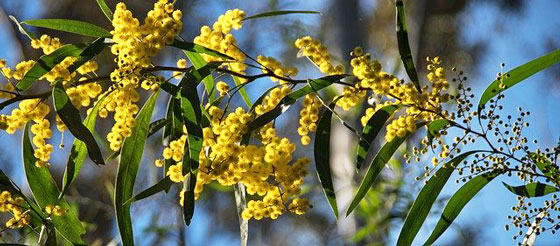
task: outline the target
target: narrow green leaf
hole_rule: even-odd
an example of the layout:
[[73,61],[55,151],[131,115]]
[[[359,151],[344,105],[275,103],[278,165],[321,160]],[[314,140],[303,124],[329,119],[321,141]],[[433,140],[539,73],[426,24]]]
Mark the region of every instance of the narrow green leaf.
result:
[[[73,144],[71,150],[65,170],[63,177],[62,188],[59,198],[63,197],[68,188],[71,184],[77,177],[80,172],[88,152],[87,147],[85,142],[76,139]],[[102,102],[107,97],[107,93],[100,98],[83,121],[83,125],[90,131],[95,131],[96,118],[101,106]]]
[[[207,65],[206,61],[203,59],[201,55],[195,52],[188,51],[184,51],[185,54],[191,62],[196,69],[198,69],[203,67]],[[205,77],[202,81],[205,87],[205,89],[211,100],[214,100],[217,96],[217,94],[213,91],[215,91],[214,80],[212,75],[210,75]]]
[[243,19],[244,21],[247,20],[260,18],[276,16],[292,14],[321,14],[320,12],[316,11],[310,11],[290,10],[285,10],[283,11],[275,11],[267,12],[250,16]]
[[414,61],[411,51],[408,38],[406,19],[406,15],[404,7],[404,4],[402,0],[396,0],[396,25],[397,37],[399,52],[402,61],[406,71],[408,75],[412,82],[415,86],[418,91],[421,92],[421,88],[418,77],[417,72],[415,68]]
[[[181,49],[186,52],[191,52],[201,54],[205,54],[221,58],[228,60],[234,60],[234,58],[215,50],[190,42],[178,40],[176,39],[170,46],[175,47]],[[194,63],[192,60],[190,61]]]
[[[44,218],[43,213],[42,213],[40,208],[30,199],[25,195],[23,193],[19,187],[1,170],[0,171],[0,190],[3,191],[9,191],[13,196],[17,196],[23,198],[27,204],[27,208],[28,207],[33,211],[32,215],[32,219],[34,219],[42,221]],[[26,204],[22,204],[23,207]]]
[[34,155],[34,151],[30,139],[29,134],[30,122],[26,126],[24,131],[22,144],[23,148],[23,159],[24,169],[28,184],[33,196],[41,208],[44,208],[48,205],[58,205],[67,211],[64,216],[52,216],[51,219],[57,231],[67,240],[74,244],[84,244],[80,236],[86,232],[74,211],[70,209],[69,204],[63,199],[58,200],[59,191],[57,186],[47,167],[42,167],[40,168],[35,166],[36,159]]
[[491,172],[476,176],[463,185],[449,200],[446,206],[443,211],[440,219],[437,223],[436,226],[427,240],[423,245],[432,245],[447,229],[452,223],[469,201],[483,188],[491,181],[501,173]]
[[96,0],[100,8],[103,13],[107,18],[110,21],[112,21],[113,17],[113,13],[109,7],[106,3],[105,0]]
[[29,31],[24,27],[21,24],[13,15],[9,15],[9,19],[13,21],[18,28],[18,29],[22,34],[26,35],[29,39],[34,40],[32,39],[37,39],[37,38],[33,33]]
[[33,83],[52,70],[52,68],[64,60],[68,56],[76,57],[78,58],[68,69],[70,73],[74,72],[79,67],[100,53],[100,52],[109,45],[104,43],[104,39],[101,38],[96,40],[86,47],[86,44],[69,44],[61,47],[50,54],[41,56],[28,72],[24,76],[22,80],[16,84],[16,89],[24,91],[30,88]]
[[122,240],[124,246],[134,245],[134,242],[130,209],[131,204],[125,204],[133,195],[133,189],[138,170],[140,166],[149,128],[150,121],[159,91],[151,95],[138,114],[136,118],[136,123],[132,130],[131,136],[125,139],[122,146],[115,186],[115,205],[117,221]]
[[464,159],[470,155],[479,152],[477,151],[470,151],[461,154],[445,164],[430,178],[421,190],[408,213],[398,239],[397,244],[399,246],[406,246],[411,245],[420,228],[425,220],[433,204],[455,169]]
[[76,20],[60,19],[38,19],[36,20],[27,20],[22,22],[23,24],[40,27],[61,31],[78,34],[83,36],[100,37],[111,37],[110,32],[99,26],[85,22]]
[[56,231],[53,224],[49,222],[49,223],[46,224],[46,228],[47,234],[46,232],[47,237],[45,242],[45,246],[57,246],[56,237]]
[[149,197],[156,194],[169,188],[173,183],[169,178],[170,177],[166,176],[155,184],[144,190],[135,195],[124,203],[124,205],[127,205],[132,203]]
[[316,165],[316,171],[323,189],[323,191],[330,205],[336,219],[338,220],[339,215],[336,200],[335,192],[332,181],[332,177],[330,169],[330,147],[332,111],[336,104],[336,100],[329,104],[330,110],[326,109],[323,113],[318,123],[317,128],[314,145],[314,154]]
[[199,162],[199,156],[202,149],[202,141],[203,137],[201,123],[202,114],[200,107],[200,100],[196,88],[200,80],[196,79],[192,74],[186,74],[180,84],[181,89],[180,93],[181,113],[182,123],[184,124],[187,131],[187,139],[184,150],[184,156],[189,158],[183,158],[182,166],[183,168],[183,175],[189,174],[188,179],[184,182],[185,192],[183,206],[183,213],[185,224],[189,226],[194,212],[194,189],[196,184],[196,180]]
[[[176,117],[180,115],[180,99],[176,99],[176,94],[170,98],[167,106],[166,113],[166,118],[171,119],[171,123],[163,128],[164,130],[162,138],[162,142],[163,146],[168,146],[171,141],[174,140],[179,139],[183,133],[183,124],[180,117]],[[165,159],[164,162],[164,167],[163,176],[167,178],[167,172],[169,167],[175,164],[172,159]],[[166,187],[165,191],[168,192],[171,186]]]
[[171,123],[171,120],[167,118],[163,118],[150,123],[149,127],[148,136],[149,137],[154,134],[161,129],[167,125]]
[[[388,163],[394,153],[398,148],[412,133],[408,133],[408,134],[402,137],[395,137],[391,142],[387,142],[379,151],[375,157],[371,162],[368,169],[366,174],[361,183],[356,194],[353,199],[346,213],[346,217],[353,211],[364,197],[373,184],[381,172],[386,163]],[[417,128],[421,127],[426,124],[424,123],[417,123]]]
[[313,80],[307,85],[295,91],[290,93],[280,101],[280,103],[273,109],[258,117],[254,120],[249,123],[248,126],[249,130],[254,130],[259,128],[265,125],[275,119],[284,112],[300,98],[308,94],[313,92],[317,92],[333,83],[342,79],[346,77],[345,75],[332,75]]
[[530,183],[525,185],[517,186],[511,186],[503,182],[503,185],[511,192],[519,196],[528,197],[537,197],[544,196],[548,194],[560,191],[560,189],[556,187],[546,184],[538,182]]
[[429,143],[431,144],[434,138],[439,134],[441,130],[447,127],[450,123],[448,120],[444,119],[439,119],[430,123],[428,126],[427,134],[428,142]]
[[[560,61],[560,49],[558,49],[545,55],[528,62],[509,71],[504,74],[501,79],[497,79],[490,84],[483,93],[480,100],[478,107],[480,111],[488,101],[500,93],[510,88],[516,84],[524,80],[540,71],[553,65]],[[503,83],[503,87],[499,85]]]
[[240,84],[242,84],[242,83],[238,77],[234,76],[232,76],[233,79],[236,86],[242,86],[239,88],[239,92],[246,105],[247,105],[250,109],[253,105],[246,91],[244,86]]
[[368,154],[370,146],[378,134],[382,129],[384,125],[394,112],[401,107],[398,105],[388,105],[376,111],[371,117],[364,128],[362,133],[362,137],[359,142],[357,152],[356,168],[360,169],[363,162]]
[[79,110],[74,107],[64,89],[61,82],[58,82],[53,89],[53,102],[57,113],[68,129],[76,138],[84,142],[87,148],[88,155],[93,162],[99,165],[104,165],[104,161],[100,150],[90,130],[81,122],[81,118]]

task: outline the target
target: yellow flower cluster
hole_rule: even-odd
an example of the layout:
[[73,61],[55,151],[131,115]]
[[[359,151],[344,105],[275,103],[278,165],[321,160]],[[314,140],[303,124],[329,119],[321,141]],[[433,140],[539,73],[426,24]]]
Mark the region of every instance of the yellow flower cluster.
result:
[[[364,97],[366,90],[371,90],[375,95],[383,96],[395,101],[386,101],[384,104],[375,106],[366,110],[366,114],[361,118],[361,122],[364,126],[369,119],[379,108],[392,104],[401,104],[407,107],[405,114],[391,122],[387,127],[386,140],[390,141],[397,137],[402,137],[408,132],[413,132],[416,128],[415,121],[420,120],[433,121],[449,113],[442,109],[442,103],[448,101],[449,97],[446,92],[449,86],[445,77],[440,58],[428,59],[429,64],[428,67],[429,72],[427,78],[431,85],[430,87],[426,86],[422,87],[422,93],[418,92],[414,85],[400,80],[394,76],[382,71],[382,67],[378,60],[372,60],[370,53],[362,54],[362,48],[356,47],[351,54],[355,57],[351,60],[352,72],[360,81],[353,87],[345,87],[348,91],[348,97],[344,92],[344,98],[339,101],[345,100],[348,102],[341,106],[346,109],[354,106],[357,102],[356,97]],[[350,93],[351,89],[355,92]]]
[[[211,29],[209,26],[203,26],[200,31],[200,35],[194,38],[194,43],[216,50],[233,58],[236,62],[230,62],[226,64],[231,70],[239,73],[244,74],[247,66],[243,63],[246,57],[237,47],[237,42],[233,35],[230,33],[232,29],[239,30],[242,26],[242,21],[245,16],[245,12],[238,9],[229,10],[224,14],[219,16],[218,20],[213,25]],[[207,62],[218,61],[224,61],[223,58],[202,54],[202,56]]]
[[261,104],[255,106],[255,112],[257,115],[261,115],[275,108],[278,104],[285,96],[291,92],[291,88],[287,86],[282,86],[279,88],[275,88],[271,90],[267,96],[263,99]]
[[[178,69],[179,68],[185,68],[187,67],[187,63],[186,59],[179,59],[176,64],[177,64]],[[179,78],[181,77],[183,73],[178,71],[174,71],[176,72],[173,72],[173,77],[177,79],[181,79]]]
[[296,48],[300,49],[303,55],[309,58],[319,69],[323,73],[329,75],[340,74],[344,73],[344,66],[340,65],[332,66],[332,57],[325,46],[323,45],[317,40],[312,39],[309,35],[296,40],[295,43]]
[[2,68],[2,73],[7,80],[14,78],[16,80],[21,80],[24,76],[31,68],[35,63],[35,61],[31,60],[27,61],[23,61],[17,64],[16,65],[14,70],[10,69],[12,68],[6,67]]
[[[112,150],[117,151],[126,137],[130,136],[131,128],[135,123],[134,116],[138,111],[138,107],[135,103],[140,99],[136,89],[143,78],[140,73],[141,69],[149,66],[151,61],[150,57],[156,56],[164,46],[173,43],[175,37],[182,28],[182,11],[172,9],[174,5],[166,0],[158,0],[154,5],[154,9],[148,12],[143,25],[133,16],[124,3],[118,3],[112,21],[114,29],[111,33],[114,43],[111,48],[111,52],[116,56],[117,67],[111,74],[111,79],[117,86],[116,92],[110,94],[104,102],[105,106],[100,112],[100,117],[106,117],[108,112],[115,112],[114,118],[116,122],[107,136]],[[148,78],[141,83],[144,89],[158,90],[160,78]]]
[[[97,83],[89,83],[85,84],[66,88],[66,92],[71,102],[75,107],[79,109],[82,107],[86,107],[90,105],[92,99],[96,98],[102,91],[102,86]],[[83,77],[78,80],[81,81],[85,80],[85,77]]]
[[310,207],[311,207],[309,199],[295,198],[289,206],[288,209],[293,213],[298,214],[296,215],[301,215],[305,214]]
[[46,143],[46,139],[51,138],[52,134],[50,127],[50,123],[47,119],[43,119],[38,121],[31,127],[31,131],[34,135],[32,141],[36,148],[34,155],[37,159],[35,165],[38,167],[47,166],[49,166],[48,160],[49,161],[51,153],[53,152],[53,146]]
[[119,150],[124,140],[124,138],[129,137],[132,132],[131,129],[135,124],[134,116],[139,110],[139,106],[135,103],[139,101],[140,97],[137,91],[132,88],[121,88],[110,93],[103,102],[103,107],[99,112],[100,117],[107,117],[108,112],[115,112],[114,117],[115,123],[108,134],[107,138],[110,144],[110,148],[114,151]]
[[63,45],[60,40],[59,38],[52,38],[49,36],[45,34],[40,37],[40,39],[35,39],[31,40],[31,47],[35,49],[42,49],[43,53],[46,55],[50,54],[59,48]]
[[46,205],[44,209],[45,213],[50,216],[50,215],[57,216],[63,216],[65,215],[67,211],[62,208],[61,206],[57,205]]
[[316,123],[318,119],[318,115],[321,104],[319,100],[315,94],[309,94],[304,97],[302,104],[302,108],[300,112],[300,118],[299,122],[300,126],[298,129],[298,133],[301,137],[301,141],[302,145],[307,145],[311,143],[311,139],[308,135],[309,132],[315,132],[317,127]]
[[222,81],[220,81],[216,83],[216,88],[222,97],[226,95],[227,95],[229,88],[228,84]]
[[29,224],[31,217],[27,212],[23,210],[22,204],[24,203],[24,199],[20,197],[13,198],[10,192],[6,191],[2,191],[0,194],[0,212],[10,213],[13,217],[11,218],[5,223],[7,228],[21,228]]
[[184,147],[187,139],[187,135],[182,135],[179,139],[171,141],[169,145],[164,148],[163,153],[163,157],[166,159],[171,159],[176,163],[169,167],[167,174],[173,182],[182,182],[186,179],[182,174],[182,162],[184,154]]
[[173,4],[165,0],[158,0],[154,5],[154,9],[149,11],[143,25],[137,19],[133,17],[132,13],[123,2],[118,3],[114,14],[112,22],[114,29],[111,33],[113,35],[112,39],[115,43],[111,48],[112,53],[116,56],[117,67],[111,74],[111,78],[113,82],[117,83],[122,87],[130,86],[136,88],[140,81],[140,70],[150,65],[151,60],[150,57],[156,56],[164,46],[173,43],[174,37],[178,34],[182,27],[182,14],[180,10],[173,10]]
[[[263,73],[267,73],[271,71],[277,76],[281,77],[292,76],[290,77],[296,76],[298,72],[297,68],[293,67],[283,67],[281,63],[273,57],[268,57],[261,55],[260,54],[257,58],[258,63],[263,66],[261,67]],[[278,81],[281,85],[285,85],[286,81],[281,80],[279,81],[279,79],[275,77],[270,77],[270,78],[273,82],[277,82]]]

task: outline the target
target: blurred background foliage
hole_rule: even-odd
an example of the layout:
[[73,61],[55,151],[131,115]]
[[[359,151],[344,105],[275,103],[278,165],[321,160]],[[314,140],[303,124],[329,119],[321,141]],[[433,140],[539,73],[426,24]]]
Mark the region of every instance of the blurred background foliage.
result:
[[[341,63],[348,64],[349,52],[354,46],[362,46],[380,60],[387,71],[405,76],[401,69],[396,40],[394,2],[390,0],[311,0],[307,1],[247,0],[178,0],[175,8],[183,11],[183,37],[191,39],[198,34],[200,26],[213,23],[220,14],[231,8],[244,9],[248,15],[275,10],[316,10],[322,12],[320,16],[289,16],[247,21],[241,31],[235,33],[243,50],[255,58],[258,54],[273,55],[286,64],[299,66],[301,78],[320,76],[306,60],[297,58],[293,40],[306,34],[323,40]],[[307,195],[313,200],[314,208],[304,216],[283,216],[276,221],[250,221],[248,245],[391,245],[421,183],[412,181],[419,172],[418,167],[407,166],[403,160],[396,158],[390,162],[391,169],[385,172],[368,194],[355,213],[336,222],[331,213],[315,176],[311,176]],[[478,73],[482,70],[498,72],[498,63],[491,69],[477,65],[490,56],[494,38],[515,27],[508,25],[511,19],[528,20],[526,10],[532,2],[524,0],[410,0],[406,3],[410,42],[419,72],[423,74],[426,56],[441,56],[447,66],[457,66],[469,75]],[[171,191],[172,195],[161,194],[134,205],[132,213],[139,245],[236,245],[239,241],[239,230],[233,192],[217,185],[206,190],[198,201],[192,226],[184,230],[177,200],[177,189]],[[9,60],[10,65],[20,60],[37,58],[40,53],[30,48],[28,38],[21,35],[7,17],[13,15],[20,19],[58,18],[83,20],[111,29],[110,23],[103,16],[94,0],[0,0],[0,25],[3,31],[0,37],[0,54]],[[71,190],[69,198],[79,209],[81,219],[87,223],[86,243],[93,245],[115,244],[119,240],[115,227],[111,196],[116,166],[114,161],[103,167],[87,166]],[[339,207],[345,209],[361,174],[355,173],[352,167],[355,140],[340,126],[333,133],[332,164]],[[478,222],[460,223],[443,242],[453,245],[494,245],[484,226],[502,227],[481,218]],[[21,168],[13,164],[20,163],[19,154],[12,147],[19,143],[20,135],[10,136],[1,133],[0,168],[24,187]],[[162,153],[157,134],[144,154],[144,162],[136,187],[149,187],[161,175],[151,162]],[[53,157],[51,172],[60,181],[69,147]],[[550,31],[547,36],[539,36],[536,50],[558,47],[559,39],[556,31]],[[125,1],[136,17],[141,17],[152,7],[151,0]],[[57,36],[65,43],[83,42],[80,36],[34,28],[34,31]],[[98,58],[101,74],[108,74],[113,68],[112,57],[108,52]],[[173,64],[183,53],[166,50],[158,56],[158,63]],[[283,121],[278,125],[280,134],[297,141],[293,125],[288,121]],[[493,18],[472,23],[478,12],[491,9],[496,13]],[[262,93],[265,84],[248,87],[248,92],[253,100]],[[357,125],[359,111],[344,116]],[[560,78],[560,69],[548,69],[550,78]],[[485,26],[486,33],[471,35],[481,23]],[[310,149],[301,148],[295,155],[310,155]],[[486,83],[494,78],[484,80],[470,79],[470,83]],[[106,134],[109,126],[100,124],[97,129]],[[298,110],[291,110],[283,119],[294,117]],[[559,83],[548,85],[558,93]],[[117,1],[106,0],[113,9]],[[63,142],[70,147],[71,139],[67,137]],[[155,112],[163,114],[163,106]],[[54,137],[53,142],[62,141]]]

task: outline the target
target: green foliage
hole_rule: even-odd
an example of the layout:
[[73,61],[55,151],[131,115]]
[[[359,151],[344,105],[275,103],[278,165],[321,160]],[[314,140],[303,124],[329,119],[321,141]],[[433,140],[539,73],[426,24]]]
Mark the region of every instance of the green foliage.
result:
[[530,183],[525,185],[517,186],[512,186],[505,183],[502,184],[511,192],[519,196],[528,197],[537,197],[544,196],[548,194],[553,193],[560,191],[560,189],[556,187],[546,184],[538,182],[533,182],[535,183]]
[[299,11],[289,10],[286,10],[282,11],[274,11],[258,14],[247,17],[242,20],[247,20],[260,18],[276,16],[292,14],[321,14],[320,12],[316,11]]
[[[36,159],[34,155],[34,151],[29,136],[29,122],[25,128],[23,136],[22,147],[23,145],[23,163],[26,177],[31,191],[35,200],[40,207],[44,209],[48,205],[58,205],[63,209],[67,211],[63,216],[51,216],[52,223],[56,229],[65,239],[74,244],[84,245],[84,243],[80,236],[86,232],[82,226],[77,216],[76,212],[71,209],[69,204],[63,199],[58,199],[59,195],[59,191],[56,184],[47,167],[42,167],[40,168],[35,166]],[[46,216],[41,213],[42,218]]]
[[452,174],[456,167],[467,157],[478,152],[476,151],[468,151],[454,158],[450,161],[442,166],[425,184],[421,190],[409,211],[402,228],[396,245],[400,246],[411,245],[414,239],[432,207],[436,199]]
[[396,0],[396,29],[399,53],[404,66],[407,73],[412,82],[416,87],[416,88],[420,93],[421,88],[416,70],[409,43],[408,36],[406,21],[406,17],[403,0]]
[[323,113],[318,123],[314,146],[315,165],[317,173],[325,195],[333,212],[336,219],[338,219],[338,210],[335,193],[332,181],[332,177],[330,169],[330,158],[331,120],[334,108],[336,104],[336,100],[335,99]]
[[104,161],[99,148],[90,130],[81,121],[81,117],[79,111],[72,104],[61,83],[57,83],[53,89],[53,103],[57,113],[69,130],[76,138],[84,142],[91,160],[98,165],[104,165]]
[[156,100],[159,93],[157,92],[151,95],[138,114],[136,118],[136,123],[132,130],[131,136],[125,139],[121,149],[121,153],[120,157],[115,186],[115,206],[118,226],[122,239],[123,245],[134,245],[134,242],[130,212],[131,203],[126,203],[133,195],[133,189],[139,167],[141,163],[144,149],[149,128],[150,121],[155,105]]
[[[347,217],[356,207],[364,197],[375,181],[381,172],[383,168],[388,162],[399,147],[412,133],[408,133],[403,137],[397,137],[391,141],[386,143],[379,151],[376,155],[374,159],[369,163],[369,167],[353,199],[350,204],[346,213]],[[416,128],[420,128],[426,124],[424,123],[418,123]]]
[[85,36],[106,38],[112,36],[109,31],[108,31],[103,28],[90,23],[81,21],[64,19],[39,19],[35,20],[28,20],[21,22],[27,25],[46,28],[55,30],[77,34]]
[[387,121],[391,116],[394,112],[401,107],[397,105],[390,105],[382,108],[376,111],[371,117],[364,128],[362,133],[362,137],[359,142],[357,153],[356,168],[360,169],[363,162],[367,156],[372,143],[380,132]]
[[478,107],[480,111],[489,100],[518,83],[524,80],[540,71],[545,69],[559,62],[560,62],[560,49],[559,49],[545,55],[530,61],[507,72],[502,76],[491,83],[486,89],[483,93],[479,102]]

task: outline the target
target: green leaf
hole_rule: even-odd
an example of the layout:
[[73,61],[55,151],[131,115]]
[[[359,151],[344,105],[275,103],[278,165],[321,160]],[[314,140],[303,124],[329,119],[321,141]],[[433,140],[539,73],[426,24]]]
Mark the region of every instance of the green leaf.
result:
[[[215,50],[190,42],[178,40],[176,39],[170,46],[175,47],[181,49],[186,52],[191,52],[201,54],[205,54],[221,58],[228,60],[234,60],[234,58]],[[190,61],[194,64],[192,60]]]
[[100,37],[112,37],[111,33],[103,28],[96,25],[81,21],[76,20],[60,19],[39,19],[35,20],[27,20],[22,22],[23,24],[40,27],[61,31],[78,34],[83,36]]
[[87,148],[88,155],[93,162],[99,165],[104,165],[103,157],[99,148],[90,130],[81,121],[80,111],[74,107],[64,89],[61,82],[58,82],[53,89],[53,102],[57,113],[68,129],[76,138],[84,142]]
[[109,45],[105,44],[103,38],[96,40],[86,47],[86,44],[71,44],[65,45],[56,50],[52,53],[48,55],[42,55],[39,59],[24,76],[22,80],[16,84],[16,89],[24,91],[30,88],[33,83],[52,70],[52,68],[64,60],[65,58],[70,56],[79,58],[67,69],[70,73],[74,72],[78,68],[101,52],[101,51]]
[[[171,123],[165,126],[162,138],[162,142],[163,146],[168,146],[171,141],[174,140],[179,139],[183,133],[183,124],[180,117],[176,117],[180,115],[180,99],[176,98],[174,94],[174,96],[170,97],[167,107],[166,112],[166,118],[171,119]],[[163,176],[167,178],[167,172],[170,166],[174,164],[173,160],[167,158],[164,162],[164,169]],[[165,189],[167,193],[171,186],[171,185]]]
[[427,136],[429,145],[430,144],[431,144],[434,138],[438,135],[440,131],[449,125],[450,125],[450,122],[448,120],[444,119],[439,119],[432,122],[428,125]]
[[96,0],[100,8],[103,13],[107,18],[110,21],[112,21],[113,17],[113,13],[109,7],[106,3],[105,0]]
[[538,182],[533,182],[535,183],[530,183],[525,185],[517,186],[511,186],[505,183],[502,184],[511,192],[519,196],[527,197],[531,198],[532,197],[539,197],[544,196],[548,194],[560,191],[560,189],[556,187],[546,184]]
[[34,40],[32,39],[37,39],[37,38],[33,33],[29,31],[24,27],[21,24],[13,15],[9,15],[9,19],[13,21],[18,28],[18,29],[22,34],[26,35],[29,39]]
[[232,77],[236,86],[242,86],[239,88],[239,92],[246,105],[247,105],[250,109],[253,105],[245,89],[244,85],[241,85],[242,83],[239,79],[238,77],[232,75]]
[[414,84],[419,93],[421,92],[421,88],[416,70],[415,68],[414,61],[409,44],[407,29],[405,9],[404,8],[404,4],[402,0],[396,0],[396,25],[397,37],[399,52],[402,61],[406,71],[413,84]]
[[411,245],[420,228],[425,220],[433,204],[455,169],[465,158],[474,153],[479,151],[470,151],[461,154],[445,164],[430,178],[421,190],[408,213],[398,239],[397,244],[399,246]]
[[133,195],[133,189],[138,170],[140,166],[149,128],[150,121],[159,91],[152,94],[141,109],[136,118],[136,123],[132,129],[132,133],[130,137],[126,138],[121,148],[121,152],[115,186],[115,205],[117,221],[122,240],[124,246],[134,245],[134,242],[130,209],[131,204],[125,204]]
[[[200,54],[194,52],[188,51],[184,51],[185,54],[191,62],[196,69],[200,68],[206,65],[207,64]],[[216,93],[214,93],[215,88],[214,87],[214,80],[212,75],[205,77],[202,82],[203,82],[206,91],[209,96],[210,99],[213,100],[217,97]]]
[[27,123],[24,131],[22,144],[23,148],[23,161],[25,174],[31,191],[40,208],[44,208],[48,205],[58,205],[67,211],[63,216],[52,216],[51,218],[52,222],[59,233],[67,240],[74,244],[84,244],[80,236],[86,232],[78,218],[76,213],[72,210],[67,202],[63,199],[58,200],[59,190],[48,168],[44,166],[40,168],[35,166],[36,159],[34,155],[34,151],[30,141],[29,132],[30,123]]
[[171,123],[171,120],[167,118],[163,118],[150,123],[149,127],[148,136],[149,137],[154,134],[161,129],[167,125]]
[[135,195],[131,198],[125,202],[125,205],[132,204],[130,203],[135,202],[149,197],[162,191],[164,191],[168,189],[173,183],[169,178],[170,177],[166,176],[155,184]]
[[[77,177],[80,172],[88,152],[87,147],[85,142],[78,139],[76,139],[73,144],[71,150],[68,160],[63,177],[62,190],[59,197],[63,197],[67,189],[71,184]],[[99,98],[99,99],[85,119],[84,118],[83,125],[90,131],[95,131],[96,118],[101,106],[102,102],[106,98],[107,94],[106,94]]]
[[[33,212],[31,215],[33,216],[32,219],[43,221],[44,220],[44,216],[39,207],[30,199],[25,195],[23,193],[19,187],[1,170],[0,171],[0,190],[2,191],[6,191],[10,192],[13,196],[17,196],[23,198],[28,206],[25,207],[29,207]],[[22,204],[23,207],[26,204]]]
[[[535,74],[540,71],[553,65],[560,61],[560,49],[559,49],[545,55],[528,62],[509,71],[504,74],[501,79],[497,79],[490,84],[483,93],[480,100],[478,107],[480,111],[489,100],[518,83]],[[500,83],[503,83],[504,87],[500,88]]]
[[258,14],[247,17],[243,19],[244,21],[247,20],[260,18],[276,16],[292,14],[321,14],[320,12],[316,11],[309,11],[289,10],[285,10],[283,11],[274,11]]
[[345,75],[332,75],[313,80],[307,85],[297,90],[290,93],[282,99],[276,107],[253,120],[248,125],[249,130],[254,130],[259,128],[265,125],[275,119],[284,112],[300,98],[308,94],[313,92],[317,92],[333,83],[342,79],[346,77]]
[[362,164],[366,157],[373,141],[381,130],[386,122],[391,116],[394,112],[400,108],[400,105],[388,105],[376,111],[371,117],[364,128],[362,133],[362,137],[359,142],[357,152],[356,168],[360,169]]
[[[362,181],[355,196],[354,197],[346,213],[346,217],[352,212],[364,197],[377,178],[381,172],[386,163],[391,159],[394,153],[399,147],[412,133],[407,133],[407,135],[400,137],[396,137],[391,141],[386,143],[379,151],[375,157],[371,162],[365,176]],[[417,123],[417,129],[421,127],[426,124],[424,123]]]
[[181,114],[182,122],[184,124],[187,131],[187,140],[184,149],[184,156],[189,158],[183,158],[182,167],[183,176],[184,175],[190,174],[184,185],[185,190],[183,206],[183,213],[185,224],[189,226],[194,213],[194,189],[196,185],[196,180],[199,162],[199,156],[202,149],[202,141],[203,137],[201,123],[202,114],[200,106],[200,100],[196,88],[200,80],[196,79],[197,78],[188,72],[180,83],[181,90],[180,93]]
[[47,237],[45,242],[45,246],[57,246],[56,237],[56,231],[52,223],[51,224],[50,222],[46,224]]
[[332,177],[330,169],[330,147],[332,111],[331,110],[335,107],[337,99],[329,104],[329,108],[324,111],[318,123],[315,139],[314,148],[314,154],[316,165],[316,171],[323,189],[323,191],[330,205],[336,219],[339,217],[334,188],[332,181]]
[[491,172],[476,176],[463,185],[449,200],[447,204],[442,213],[441,217],[433,231],[427,240],[423,245],[431,245],[443,234],[466,205],[475,195],[491,181],[501,173]]

